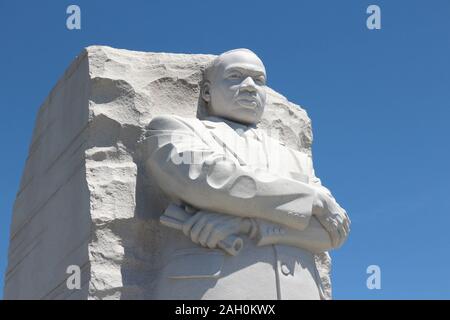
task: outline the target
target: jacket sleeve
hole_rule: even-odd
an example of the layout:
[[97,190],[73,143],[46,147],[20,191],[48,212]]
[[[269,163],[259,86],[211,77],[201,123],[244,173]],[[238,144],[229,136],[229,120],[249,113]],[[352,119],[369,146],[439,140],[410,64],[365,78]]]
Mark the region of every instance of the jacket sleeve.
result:
[[[288,226],[282,226],[260,219],[256,219],[257,230],[256,234],[257,244],[260,246],[276,244],[280,244],[289,245],[305,249],[316,254],[322,252],[334,249],[331,239],[325,228],[321,225],[314,215],[310,221],[308,226],[305,230],[301,231],[292,228]],[[330,197],[332,197],[331,192],[325,187],[321,183],[320,179],[316,177],[312,163],[312,159],[308,156],[307,168],[310,185],[317,189],[321,189]]]
[[262,246],[275,244],[282,245],[288,245],[304,249],[314,253],[324,252],[334,248],[328,233],[313,215],[309,224],[305,230],[301,231],[288,227],[268,222],[260,219],[256,219],[257,229],[256,235],[257,245]]
[[166,195],[178,202],[185,203],[197,208],[241,217],[254,218],[259,218],[298,230],[303,230],[308,226],[312,213],[312,207],[315,195],[315,187],[302,182],[284,178],[262,171],[255,172],[247,167],[239,164],[237,160],[219,147],[207,142],[205,138],[205,132],[176,116],[160,116],[154,118],[148,126],[148,133],[144,142],[145,146],[145,169]]

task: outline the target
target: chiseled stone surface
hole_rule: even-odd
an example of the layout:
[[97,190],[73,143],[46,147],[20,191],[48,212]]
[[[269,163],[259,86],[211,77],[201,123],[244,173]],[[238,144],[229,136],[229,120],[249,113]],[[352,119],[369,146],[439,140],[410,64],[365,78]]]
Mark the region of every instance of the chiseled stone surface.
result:
[[[167,237],[182,237],[179,232],[162,227],[158,219],[169,202],[143,173],[139,143],[144,137],[146,125],[157,115],[168,114],[190,117],[202,112],[197,110],[203,68],[216,56],[193,54],[148,53],[115,49],[103,46],[92,46],[83,50],[58,82],[39,110],[25,167],[15,203],[11,227],[8,265],[5,276],[4,299],[152,299],[155,276],[161,268],[161,247]],[[275,130],[281,140],[291,147],[310,153],[312,140],[311,123],[305,111],[269,88],[267,106],[260,127]],[[330,272],[331,262],[328,254],[316,255],[316,262],[327,298],[331,298]],[[67,265],[80,265],[82,272],[82,285],[80,290],[67,290]]]

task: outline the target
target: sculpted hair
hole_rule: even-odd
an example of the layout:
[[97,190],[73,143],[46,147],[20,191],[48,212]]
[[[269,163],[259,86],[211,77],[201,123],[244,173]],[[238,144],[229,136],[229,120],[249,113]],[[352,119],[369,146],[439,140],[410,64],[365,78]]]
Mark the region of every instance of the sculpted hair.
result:
[[235,52],[241,51],[250,53],[256,55],[254,52],[248,49],[244,48],[239,48],[237,49],[233,49],[225,52],[221,54],[214,59],[208,64],[207,65],[203,72],[203,78],[202,85],[205,81],[209,81],[212,73],[219,63],[221,58],[225,55]]

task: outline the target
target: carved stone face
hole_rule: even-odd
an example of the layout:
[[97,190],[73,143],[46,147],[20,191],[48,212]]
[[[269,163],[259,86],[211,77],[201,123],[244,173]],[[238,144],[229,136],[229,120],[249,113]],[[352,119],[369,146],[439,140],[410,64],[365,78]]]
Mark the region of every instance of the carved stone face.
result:
[[238,49],[220,55],[211,69],[202,89],[202,98],[207,101],[209,114],[231,120],[236,122],[248,124],[255,124],[260,120],[264,110],[266,102],[266,94],[265,90],[266,80],[266,73],[265,68],[262,62],[253,52],[247,50]]

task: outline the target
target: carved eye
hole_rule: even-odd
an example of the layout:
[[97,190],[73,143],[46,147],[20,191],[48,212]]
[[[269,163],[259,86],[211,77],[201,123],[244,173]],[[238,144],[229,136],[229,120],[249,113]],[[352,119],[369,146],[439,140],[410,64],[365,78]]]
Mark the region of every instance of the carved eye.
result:
[[259,85],[265,85],[265,78],[261,76],[261,77],[254,78],[254,82]]
[[237,72],[234,72],[228,75],[228,79],[235,80],[236,80],[241,78],[241,74]]

